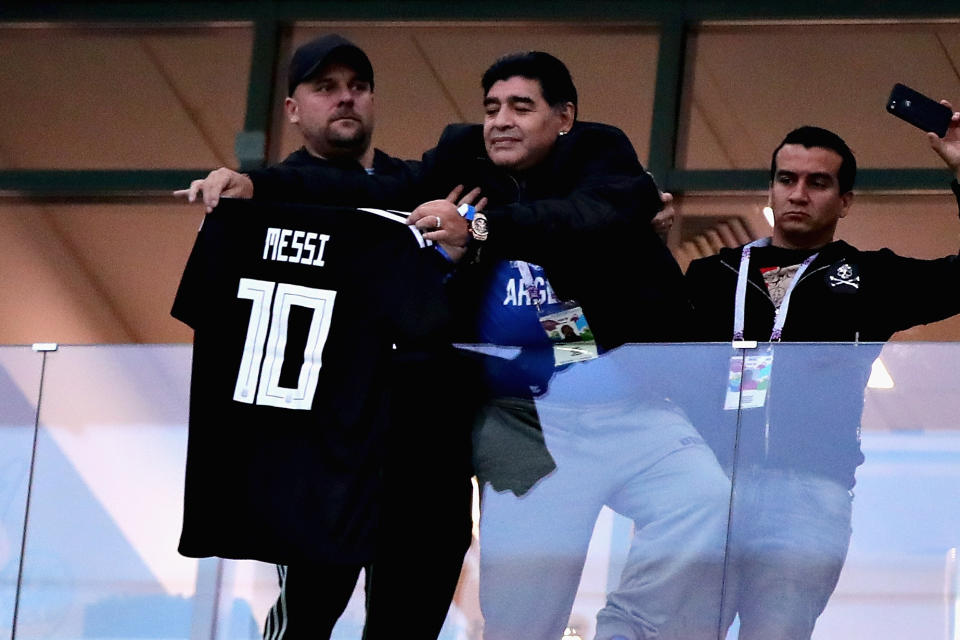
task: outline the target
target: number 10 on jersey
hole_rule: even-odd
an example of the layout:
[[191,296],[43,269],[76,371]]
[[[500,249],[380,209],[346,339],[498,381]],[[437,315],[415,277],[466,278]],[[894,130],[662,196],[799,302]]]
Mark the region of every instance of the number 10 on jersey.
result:
[[[237,298],[252,300],[252,305],[241,362],[236,383],[233,399],[239,402],[301,410],[311,409],[322,363],[321,357],[329,332],[336,291],[246,278],[241,278]],[[290,310],[294,306],[312,309],[312,315],[304,351],[304,360],[300,370],[297,388],[283,387],[279,384],[287,338]]]

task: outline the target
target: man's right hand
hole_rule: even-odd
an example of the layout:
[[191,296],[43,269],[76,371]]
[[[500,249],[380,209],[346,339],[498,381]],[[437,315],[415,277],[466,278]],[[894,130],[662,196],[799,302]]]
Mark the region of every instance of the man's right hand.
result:
[[[931,146],[938,154],[955,174],[955,178],[960,182],[960,112],[954,111],[951,120],[944,138],[940,138],[934,133],[925,133]],[[951,103],[942,99],[939,103],[953,110]]]
[[474,204],[477,211],[483,210],[487,203],[487,198],[480,196],[480,187],[475,188],[461,197],[464,185],[457,185],[444,200],[436,200],[421,204],[407,217],[407,224],[415,226],[424,234],[424,238],[436,242],[444,249],[454,262],[459,261],[465,253],[465,249],[469,239],[468,224],[459,213],[457,208],[458,204]]
[[192,181],[188,189],[174,191],[173,195],[177,197],[185,197],[189,203],[195,202],[200,194],[207,213],[211,212],[217,205],[221,196],[226,197],[249,199],[253,197],[254,189],[253,183],[248,176],[226,168],[221,168],[211,172],[205,179]]

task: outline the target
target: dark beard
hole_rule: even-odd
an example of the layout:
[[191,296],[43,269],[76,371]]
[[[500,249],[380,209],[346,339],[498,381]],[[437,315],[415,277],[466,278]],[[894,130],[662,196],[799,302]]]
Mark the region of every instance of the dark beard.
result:
[[348,149],[360,147],[366,148],[370,140],[371,137],[362,132],[358,132],[358,133],[348,138],[334,137],[336,138],[328,138],[329,144],[333,147],[344,149]]
[[370,133],[364,130],[360,130],[348,137],[328,136],[327,141],[331,147],[346,151],[351,150],[366,150],[370,143]]

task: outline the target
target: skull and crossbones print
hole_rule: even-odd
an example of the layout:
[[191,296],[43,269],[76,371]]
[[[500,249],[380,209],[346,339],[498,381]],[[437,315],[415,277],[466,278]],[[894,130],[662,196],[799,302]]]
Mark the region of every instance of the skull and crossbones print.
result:
[[843,285],[848,286],[855,289],[859,289],[860,278],[855,269],[845,261],[835,269],[833,273],[829,275],[828,280],[831,287],[837,287]]

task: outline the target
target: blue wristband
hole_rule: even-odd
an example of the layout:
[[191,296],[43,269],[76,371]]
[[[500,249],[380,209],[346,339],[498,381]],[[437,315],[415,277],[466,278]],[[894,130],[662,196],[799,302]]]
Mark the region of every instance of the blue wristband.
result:
[[449,262],[452,263],[454,262],[450,255],[438,244],[434,244],[433,247],[439,254]]

